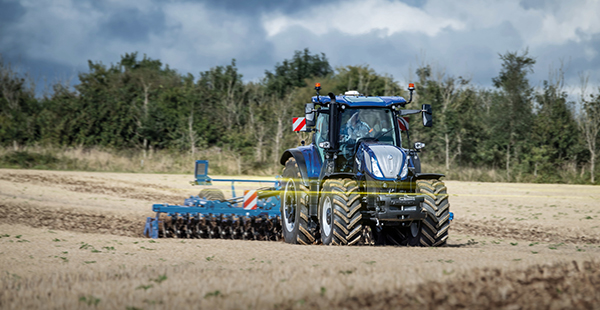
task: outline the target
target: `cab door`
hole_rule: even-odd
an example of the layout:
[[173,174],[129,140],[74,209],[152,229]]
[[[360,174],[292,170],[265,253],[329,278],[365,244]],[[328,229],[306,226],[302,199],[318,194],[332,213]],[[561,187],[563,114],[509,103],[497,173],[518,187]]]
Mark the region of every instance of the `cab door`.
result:
[[321,146],[323,142],[328,142],[329,126],[329,114],[319,114],[317,119],[315,131],[314,135],[314,139],[315,145],[318,151],[321,161],[324,162],[324,154],[325,152],[322,146]]

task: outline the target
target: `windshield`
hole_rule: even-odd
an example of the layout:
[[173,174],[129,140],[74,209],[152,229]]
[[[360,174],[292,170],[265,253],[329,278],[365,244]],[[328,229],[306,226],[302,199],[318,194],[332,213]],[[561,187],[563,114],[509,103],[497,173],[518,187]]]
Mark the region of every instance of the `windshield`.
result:
[[380,109],[346,109],[341,113],[340,132],[339,141],[341,149],[353,148],[359,139],[370,138],[376,139],[379,143],[396,145],[396,134],[393,125],[393,113],[388,109]]
[[[383,144],[396,145],[396,133],[394,130],[394,116],[391,110],[379,108],[377,109],[367,108],[361,109],[349,109],[341,110],[340,115],[339,147],[342,154],[347,158],[352,157],[357,141],[362,138],[369,138],[377,140],[377,142]],[[320,143],[328,140],[329,117],[328,114],[320,114],[317,119],[316,124],[315,133],[313,137],[322,161],[324,158],[324,150],[320,147]]]

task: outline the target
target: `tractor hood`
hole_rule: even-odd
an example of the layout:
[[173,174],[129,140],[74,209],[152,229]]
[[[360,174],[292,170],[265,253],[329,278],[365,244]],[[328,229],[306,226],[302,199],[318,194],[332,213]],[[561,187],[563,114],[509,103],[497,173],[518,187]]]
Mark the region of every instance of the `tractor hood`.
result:
[[376,179],[405,179],[408,173],[408,160],[406,152],[400,148],[391,145],[371,144],[363,144],[362,149],[365,167],[369,174]]

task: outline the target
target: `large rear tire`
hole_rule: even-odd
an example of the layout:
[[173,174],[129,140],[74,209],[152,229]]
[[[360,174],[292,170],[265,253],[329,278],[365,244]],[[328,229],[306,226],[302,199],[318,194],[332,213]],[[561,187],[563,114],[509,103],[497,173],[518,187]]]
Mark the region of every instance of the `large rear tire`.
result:
[[421,228],[421,236],[420,241],[421,245],[433,247],[445,245],[448,238],[448,231],[450,224],[450,215],[447,189],[444,183],[436,178],[432,180],[417,180],[417,187],[419,192],[425,196],[425,200],[423,204],[427,212],[426,218],[422,221]]
[[281,206],[281,224],[284,239],[286,243],[297,244],[311,244],[315,243],[316,239],[313,232],[309,228],[309,215],[308,211],[309,191],[307,187],[303,185],[299,169],[295,159],[292,157],[287,160],[282,175]]
[[361,207],[361,198],[358,185],[356,181],[351,179],[334,179],[330,180],[325,180],[319,206],[319,219],[322,244],[329,245],[357,245],[361,243],[363,230],[362,221],[362,214],[359,212]]

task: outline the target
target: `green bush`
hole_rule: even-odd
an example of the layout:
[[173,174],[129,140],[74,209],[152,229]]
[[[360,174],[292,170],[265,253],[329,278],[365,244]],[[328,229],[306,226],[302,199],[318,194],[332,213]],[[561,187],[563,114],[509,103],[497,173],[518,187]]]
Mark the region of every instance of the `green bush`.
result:
[[6,154],[0,158],[0,165],[3,167],[14,168],[37,169],[56,169],[60,161],[58,158],[50,154],[46,154],[30,152],[26,151],[13,151]]

